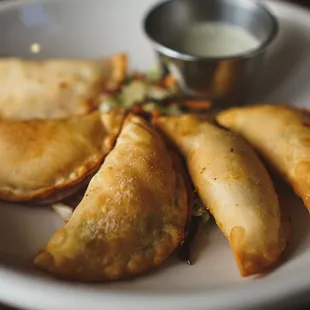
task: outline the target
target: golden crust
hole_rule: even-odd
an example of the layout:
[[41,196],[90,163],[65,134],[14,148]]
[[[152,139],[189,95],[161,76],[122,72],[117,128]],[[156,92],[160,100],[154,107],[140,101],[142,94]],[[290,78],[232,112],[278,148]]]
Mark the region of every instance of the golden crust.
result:
[[127,55],[123,54],[113,55],[109,60],[110,66],[110,70],[107,70],[107,79],[106,88],[111,89],[119,87],[120,85],[126,77],[127,73],[128,63]]
[[310,116],[309,112],[296,108],[283,105],[277,106],[263,104],[250,107],[230,109],[219,114],[218,121],[221,125],[228,128],[244,137],[260,154],[293,188],[297,195],[301,197],[308,210],[310,210]]
[[68,116],[86,114],[97,108],[99,95],[107,87],[117,87],[120,82],[125,78],[127,69],[127,59],[125,55],[120,54],[104,60],[86,60],[62,59],[44,60],[40,61],[36,60],[26,60],[14,58],[8,58],[0,59],[0,118],[11,118],[21,120],[27,120],[36,118],[47,119],[63,118]]
[[34,262],[37,267],[65,279],[85,281],[101,281],[114,280],[133,276],[147,271],[157,266],[171,254],[183,239],[187,215],[187,194],[182,176],[176,169],[169,152],[164,142],[152,126],[138,116],[129,115],[125,122],[115,147],[107,157],[97,174],[92,179],[84,197],[66,226],[58,231],[51,239],[43,251],[37,255]]
[[69,119],[55,120],[36,120],[24,121],[4,120],[0,121],[0,152],[1,156],[0,177],[0,199],[10,201],[31,201],[39,203],[57,201],[71,194],[82,186],[84,181],[93,175],[99,167],[105,156],[112,148],[119,132],[124,118],[124,110],[115,110],[108,113],[95,112],[88,115],[73,117]]
[[246,276],[262,272],[277,261],[286,246],[286,240],[283,233],[279,203],[271,180],[266,170],[252,149],[241,139],[229,132],[219,128],[210,122],[206,117],[189,115],[174,117],[162,117],[156,120],[155,124],[176,144],[186,161],[193,182],[204,204],[213,215],[218,225],[230,243],[241,274]]

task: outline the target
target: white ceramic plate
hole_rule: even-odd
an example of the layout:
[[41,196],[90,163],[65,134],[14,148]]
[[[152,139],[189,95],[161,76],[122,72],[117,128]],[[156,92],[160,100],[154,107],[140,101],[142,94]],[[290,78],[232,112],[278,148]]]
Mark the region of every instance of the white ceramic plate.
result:
[[[134,280],[102,285],[86,285],[59,281],[35,270],[31,264],[31,258],[45,243],[56,229],[62,225],[62,220],[48,208],[0,204],[0,301],[17,306],[32,309],[71,309],[80,310],[103,309],[152,310],[165,309],[192,310],[268,309],[276,302],[288,305],[296,302],[304,291],[310,290],[310,216],[297,198],[287,191],[287,200],[290,206],[293,220],[293,236],[283,264],[271,273],[262,277],[245,279],[240,277],[227,242],[215,225],[211,224],[197,243],[195,266],[188,266],[171,258],[160,270],[148,275]],[[153,53],[141,30],[142,15],[155,0],[87,0],[59,0],[50,2],[21,0],[17,2],[0,3],[0,55],[11,55],[33,57],[77,56],[94,57],[124,51],[129,54],[132,68],[145,69],[154,63]],[[276,101],[283,101],[305,106],[310,105],[310,13],[303,9],[276,1],[267,3],[280,20],[280,34],[270,50],[264,70],[265,80],[261,98]],[[30,52],[33,44],[40,44],[40,52],[35,55]]]

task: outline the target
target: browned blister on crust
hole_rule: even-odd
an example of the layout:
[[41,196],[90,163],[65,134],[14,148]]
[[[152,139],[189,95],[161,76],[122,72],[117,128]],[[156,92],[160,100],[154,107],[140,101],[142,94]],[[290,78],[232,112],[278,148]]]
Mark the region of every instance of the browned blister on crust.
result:
[[106,158],[100,169],[91,181],[83,199],[74,212],[69,222],[52,237],[43,251],[37,255],[34,262],[37,267],[65,279],[85,281],[105,281],[126,278],[143,273],[161,264],[177,247],[183,239],[188,212],[187,205],[187,193],[183,178],[176,167],[177,162],[172,162],[172,157],[164,142],[152,126],[138,116],[128,115],[114,148]]
[[204,116],[186,115],[174,117],[163,117],[156,119],[155,123],[179,149],[186,161],[189,172],[202,201],[215,218],[217,224],[229,241],[241,274],[246,276],[262,272],[277,262],[287,243],[287,239],[283,232],[280,206],[272,182],[265,168],[251,148],[242,139],[227,131],[216,126]]
[[265,104],[250,107],[229,109],[219,114],[218,121],[221,125],[226,127],[244,137],[259,153],[293,188],[297,195],[301,197],[308,210],[310,210],[310,113],[307,111],[284,105],[276,106]]
[[94,112],[90,114],[59,120],[36,120],[24,121],[0,120],[0,199],[15,202],[24,202],[47,203],[58,201],[72,194],[82,186],[98,169],[107,153],[112,149],[126,114],[123,110],[115,110],[107,113]]
[[99,101],[99,97],[103,90],[107,88],[116,88],[123,80],[126,76],[127,66],[127,60],[125,55],[120,54],[106,59],[99,60],[65,59],[35,60],[30,60],[14,58],[6,58],[0,59],[0,118],[6,118],[22,120],[27,120],[36,118],[43,119],[47,119],[64,118],[69,116],[86,114],[98,108]]

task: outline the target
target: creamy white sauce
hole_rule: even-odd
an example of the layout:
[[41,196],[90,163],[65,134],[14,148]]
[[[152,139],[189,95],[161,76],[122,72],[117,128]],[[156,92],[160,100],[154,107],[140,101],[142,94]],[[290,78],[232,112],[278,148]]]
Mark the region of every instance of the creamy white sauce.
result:
[[220,57],[231,56],[250,51],[257,48],[260,43],[258,39],[244,29],[242,27],[218,22],[203,22],[192,25],[186,32],[182,41],[182,48],[186,53],[199,56],[216,57]]

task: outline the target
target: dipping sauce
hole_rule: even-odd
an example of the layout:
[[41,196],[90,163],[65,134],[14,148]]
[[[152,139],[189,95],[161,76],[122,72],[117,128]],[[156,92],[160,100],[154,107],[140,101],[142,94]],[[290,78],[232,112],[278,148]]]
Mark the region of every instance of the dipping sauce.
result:
[[181,44],[182,51],[192,55],[210,57],[222,57],[233,56],[247,52],[256,49],[260,44],[259,40],[240,26],[233,25],[220,22],[201,22],[195,24],[188,28],[183,37]]

